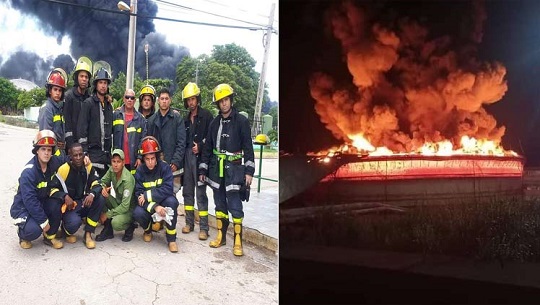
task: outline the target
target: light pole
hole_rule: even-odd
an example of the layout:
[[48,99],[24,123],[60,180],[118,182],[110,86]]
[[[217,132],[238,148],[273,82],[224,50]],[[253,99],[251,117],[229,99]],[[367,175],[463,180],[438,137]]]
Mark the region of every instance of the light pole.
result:
[[131,7],[122,1],[118,2],[117,6],[120,10],[125,11],[129,11],[130,13],[129,31],[128,46],[127,68],[126,75],[126,89],[133,89],[134,75],[135,46],[136,23],[137,19],[136,15],[137,13],[137,0],[130,0]]

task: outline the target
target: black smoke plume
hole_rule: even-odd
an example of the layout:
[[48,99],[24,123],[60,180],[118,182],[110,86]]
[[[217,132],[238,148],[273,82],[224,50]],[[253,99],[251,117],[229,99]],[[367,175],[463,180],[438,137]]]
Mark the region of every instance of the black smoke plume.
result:
[[[95,0],[72,0],[73,6],[34,0],[10,0],[11,6],[30,16],[35,17],[39,24],[47,34],[56,36],[58,42],[66,35],[71,38],[70,55],[75,59],[83,55],[90,57],[93,61],[104,60],[110,63],[113,70],[113,76],[126,71],[127,50],[129,27],[129,15],[117,14],[83,8],[75,5],[82,5],[117,11],[117,1]],[[150,42],[149,64],[150,68],[150,78],[164,77],[175,80],[175,67],[183,57],[189,54],[187,48],[172,45],[166,42],[164,37],[155,33],[155,27],[152,19],[144,18],[137,18],[136,45],[136,71],[142,78],[146,78],[146,66],[144,50],[144,42]],[[138,14],[149,16],[156,16],[158,8],[155,2],[147,0],[138,0],[137,5]],[[72,72],[73,64],[66,72]],[[38,75],[34,75],[33,79],[40,79]],[[18,58],[10,58],[12,63]]]

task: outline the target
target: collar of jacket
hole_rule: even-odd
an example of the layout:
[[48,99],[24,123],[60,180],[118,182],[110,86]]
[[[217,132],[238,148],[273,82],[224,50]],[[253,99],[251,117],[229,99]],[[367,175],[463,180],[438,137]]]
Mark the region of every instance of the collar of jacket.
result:
[[[231,118],[231,119],[235,117],[238,112],[236,108],[233,106],[231,106],[231,111],[230,115],[226,118]],[[220,111],[218,115],[221,118],[219,119],[223,119],[223,117],[221,111]]]
[[[143,115],[140,113],[134,108],[133,111],[133,116],[134,120],[136,118],[138,118]],[[125,105],[122,105],[118,111],[125,117]]]
[[[98,96],[97,97],[97,93],[93,93],[95,94],[92,94],[92,100],[95,102],[101,102]],[[106,98],[104,96],[104,102],[108,104],[110,104]]]
[[78,86],[76,85],[74,85],[72,90],[74,95],[78,97],[83,96],[84,96],[88,97],[89,95],[88,93],[89,89],[87,88],[83,94],[79,94],[78,90]]
[[64,101],[62,100],[58,102],[53,101],[51,97],[48,98],[48,99],[52,104],[55,108],[60,109],[64,108],[63,107]]

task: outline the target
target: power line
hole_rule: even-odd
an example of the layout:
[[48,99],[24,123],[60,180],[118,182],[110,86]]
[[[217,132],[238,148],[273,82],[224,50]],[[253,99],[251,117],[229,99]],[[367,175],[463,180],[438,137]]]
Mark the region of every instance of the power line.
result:
[[220,24],[201,22],[169,18],[154,16],[136,14],[119,11],[115,10],[99,8],[87,5],[71,3],[66,2],[58,0],[40,0],[46,2],[64,5],[84,8],[88,9],[116,14],[135,16],[139,18],[152,19],[183,23],[217,27],[239,29],[243,29],[255,31],[262,30],[266,30],[266,27],[254,27],[240,26]]
[[157,2],[169,5],[175,7],[185,9],[202,13],[222,18],[240,22],[248,24],[250,24],[262,27],[265,25],[263,25],[247,21],[229,17],[213,13],[206,11],[200,10],[193,8],[177,4],[162,0],[154,0]]

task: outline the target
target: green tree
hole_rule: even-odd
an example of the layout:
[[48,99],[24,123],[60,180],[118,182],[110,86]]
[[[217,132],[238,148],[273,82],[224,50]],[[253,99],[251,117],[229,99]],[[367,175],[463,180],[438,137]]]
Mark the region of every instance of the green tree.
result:
[[14,113],[17,108],[18,99],[17,99],[20,92],[8,79],[0,77],[0,111],[5,114],[8,113]]
[[17,106],[17,110],[22,110],[28,107],[41,106],[46,99],[46,88],[35,88],[29,91],[21,91],[18,96],[17,101],[18,101]]
[[277,128],[278,124],[278,117],[279,119],[278,111],[278,107],[276,106],[277,107],[272,107],[269,112],[269,116],[270,114],[273,118],[272,123],[273,121],[273,128]]

